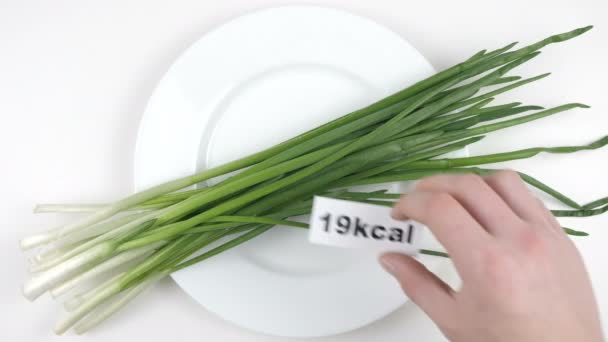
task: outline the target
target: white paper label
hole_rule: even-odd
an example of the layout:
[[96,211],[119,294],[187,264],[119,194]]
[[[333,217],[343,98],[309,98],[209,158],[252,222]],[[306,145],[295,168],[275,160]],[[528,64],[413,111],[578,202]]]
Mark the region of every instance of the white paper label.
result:
[[313,243],[332,246],[354,248],[362,248],[382,252],[391,251],[414,255],[418,253],[417,242],[420,236],[422,224],[411,220],[399,221],[390,218],[391,208],[383,206],[344,200],[315,196],[313,203],[309,232],[309,241]]

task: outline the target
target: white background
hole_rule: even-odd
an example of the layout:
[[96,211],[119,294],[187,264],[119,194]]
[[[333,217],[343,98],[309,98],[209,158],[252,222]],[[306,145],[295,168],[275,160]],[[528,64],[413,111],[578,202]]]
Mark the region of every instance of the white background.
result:
[[[20,287],[25,275],[25,262],[17,247],[19,237],[64,222],[66,217],[48,215],[34,216],[30,210],[36,202],[110,201],[132,192],[132,161],[138,123],[153,87],[180,52],[206,32],[229,19],[252,10],[283,4],[306,3],[342,8],[377,21],[399,33],[421,51],[437,69],[443,69],[482,48],[493,48],[514,40],[530,42],[551,34],[594,23],[597,27],[582,38],[548,49],[536,60],[520,69],[519,73],[526,76],[552,71],[552,77],[503,97],[507,100],[522,99],[528,103],[549,106],[571,101],[589,103],[592,109],[574,111],[525,126],[498,132],[471,149],[473,154],[533,146],[582,143],[608,133],[608,99],[605,82],[608,77],[608,7],[605,0],[489,1],[267,1],[14,1],[0,0],[0,155],[2,162],[0,182],[0,259],[3,265],[0,286],[0,341],[37,341],[60,340],[50,332],[59,309],[47,296],[32,304],[21,297]],[[85,337],[89,341],[125,341],[140,338],[150,341],[279,341],[288,340],[248,332],[218,319],[193,302],[167,279],[102,327]],[[567,156],[540,156],[532,161],[510,162],[508,166],[529,172],[582,202],[608,195],[608,149]],[[410,304],[374,324],[347,334],[316,339],[320,341],[430,341],[442,339],[434,324]],[[608,327],[608,279],[607,264],[608,220],[607,216],[563,221],[564,225],[586,229],[593,236],[576,240],[590,272],[602,314],[604,327]],[[67,335],[61,341],[69,341],[78,337]]]

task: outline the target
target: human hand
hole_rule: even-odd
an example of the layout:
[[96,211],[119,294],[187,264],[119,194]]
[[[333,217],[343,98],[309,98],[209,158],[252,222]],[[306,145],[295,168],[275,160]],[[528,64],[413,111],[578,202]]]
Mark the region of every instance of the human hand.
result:
[[389,253],[381,256],[380,263],[398,280],[404,291],[438,326],[447,338],[453,341],[603,341],[596,304],[589,279],[579,253],[550,212],[528,190],[516,172],[500,171],[483,178],[472,174],[435,176],[420,181],[413,192],[403,196],[393,210],[392,215],[395,219],[412,219],[427,225],[449,254],[462,280],[462,286],[457,292],[433,274],[415,259],[401,254]]

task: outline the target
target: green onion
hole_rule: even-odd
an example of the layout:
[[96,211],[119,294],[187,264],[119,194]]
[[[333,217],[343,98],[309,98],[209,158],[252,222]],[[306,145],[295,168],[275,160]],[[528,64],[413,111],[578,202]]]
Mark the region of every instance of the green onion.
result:
[[[352,112],[268,149],[225,164],[156,186],[110,204],[46,204],[37,206],[34,212],[92,212],[88,216],[61,227],[22,239],[21,246],[24,250],[46,245],[47,250],[33,256],[31,270],[34,274],[24,287],[24,295],[31,300],[48,291],[55,296],[66,294],[72,295],[64,304],[68,314],[58,322],[55,331],[60,334],[73,327],[77,333],[83,333],[96,326],[129,302],[146,288],[167,275],[247,242],[277,225],[304,228],[309,225],[289,218],[310,214],[313,196],[319,195],[392,207],[401,194],[388,193],[384,190],[365,192],[347,191],[349,186],[419,179],[433,174],[470,172],[483,175],[494,171],[477,167],[485,164],[533,157],[542,152],[564,154],[601,148],[608,144],[608,137],[580,146],[540,147],[462,158],[446,158],[441,156],[482,140],[485,134],[533,121],[576,108],[589,108],[583,104],[571,103],[548,109],[516,102],[502,105],[488,106],[497,96],[544,78],[550,74],[525,79],[507,74],[537,56],[545,46],[571,39],[589,30],[589,26],[551,37],[513,51],[514,43],[492,51],[482,50],[466,60],[368,106]],[[528,174],[520,173],[524,181],[568,206],[569,210],[553,210],[553,215],[582,217],[601,214],[608,211],[608,197],[582,205]],[[449,257],[445,252],[422,249],[420,253],[432,256]],[[98,278],[101,283],[81,293],[83,284]],[[586,232],[563,227],[566,233],[575,236],[587,236]],[[194,190],[191,186],[205,182],[209,183]],[[216,178],[231,174],[220,181]]]

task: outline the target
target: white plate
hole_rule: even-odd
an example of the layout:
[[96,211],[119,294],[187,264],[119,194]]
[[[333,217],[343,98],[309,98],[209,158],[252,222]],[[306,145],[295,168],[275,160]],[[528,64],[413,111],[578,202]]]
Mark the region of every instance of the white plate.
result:
[[[433,69],[418,51],[396,34],[369,20],[333,9],[295,6],[264,10],[237,18],[207,34],[194,44],[173,64],[152,95],[140,127],[135,163],[135,183],[138,190],[246,155],[272,145],[394,92],[433,73]],[[360,327],[387,315],[407,300],[397,285],[378,265],[375,255],[358,251],[309,245],[306,231],[277,226],[267,233],[239,247],[172,275],[176,282],[196,301],[223,318],[245,328],[272,335],[306,337],[336,334]],[[435,272],[444,263],[438,258],[420,258]],[[402,191],[400,184],[389,184],[390,191]]]

